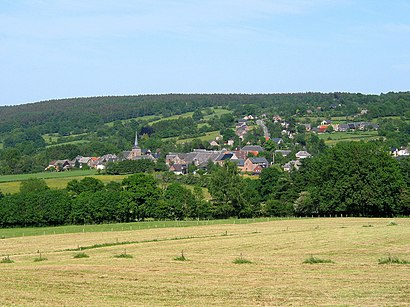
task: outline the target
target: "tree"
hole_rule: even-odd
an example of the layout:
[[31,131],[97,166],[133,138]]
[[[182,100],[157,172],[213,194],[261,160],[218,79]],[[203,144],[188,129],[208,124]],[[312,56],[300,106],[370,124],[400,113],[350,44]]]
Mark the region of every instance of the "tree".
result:
[[247,208],[252,206],[251,195],[249,198],[249,193],[254,193],[247,188],[247,184],[243,180],[239,174],[236,164],[227,161],[223,166],[219,167],[211,173],[209,181],[208,189],[213,199],[214,209],[214,214],[218,217],[229,218],[227,217],[234,216],[243,217],[249,215],[249,209]]
[[260,176],[260,193],[263,199],[267,200],[269,196],[270,195],[276,190],[277,183],[278,185],[278,180],[284,175],[283,171],[279,167],[275,166],[272,167],[264,168],[261,173]]
[[160,195],[160,190],[157,185],[157,183],[153,176],[147,174],[141,173],[137,173],[126,178],[121,182],[125,190],[131,193],[132,200],[134,207],[133,211],[138,221],[142,220],[147,217],[155,216],[156,205],[159,199]]
[[161,199],[161,203],[160,208],[157,208],[156,212],[157,217],[161,218],[170,219],[178,219],[180,220],[188,216],[194,205],[195,199],[191,191],[178,183],[171,183],[165,190]]
[[43,192],[42,191],[50,190],[46,183],[44,179],[35,178],[31,178],[21,182],[20,189],[20,193]]
[[200,109],[196,109],[198,110],[195,110],[192,116],[193,120],[195,121],[199,121],[204,118],[202,113]]
[[77,195],[78,195],[84,192],[95,192],[100,191],[104,189],[104,185],[102,181],[98,179],[91,177],[86,177],[79,181],[76,179],[69,181],[67,185],[67,190],[71,192],[72,194]]
[[402,209],[401,199],[406,186],[398,164],[394,159],[374,143],[355,142],[345,143],[339,143],[334,147],[322,154],[304,161],[299,171],[295,173],[295,184],[300,192],[306,192],[299,195],[298,203],[303,204],[304,214],[339,214],[361,216],[390,216],[401,213]]

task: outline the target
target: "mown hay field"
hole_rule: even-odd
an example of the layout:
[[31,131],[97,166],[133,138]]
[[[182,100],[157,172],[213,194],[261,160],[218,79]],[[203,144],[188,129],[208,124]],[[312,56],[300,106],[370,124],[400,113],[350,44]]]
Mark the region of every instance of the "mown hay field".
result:
[[[19,192],[20,188],[21,182],[30,178],[40,178],[44,179],[46,183],[50,188],[55,189],[62,189],[66,188],[68,182],[75,179],[77,180],[81,180],[86,177],[93,177],[100,180],[105,184],[111,181],[121,182],[126,176],[124,175],[102,175],[96,174],[94,170],[89,172],[85,170],[83,175],[80,171],[75,171],[56,173],[50,173],[51,175],[56,174],[55,177],[42,176],[48,173],[32,174],[29,175],[34,175],[26,178],[21,175],[0,176],[0,191],[5,194],[11,194]],[[8,178],[12,179],[7,181]],[[13,180],[13,176],[16,178]],[[6,178],[1,178],[3,177],[8,177]],[[36,175],[39,177],[34,176]]]
[[[165,228],[111,232],[65,234],[10,238],[0,239],[0,253],[2,258],[8,255],[14,263],[0,263],[0,282],[3,289],[0,293],[0,306],[51,306],[124,306],[149,305],[174,306],[178,305],[197,306],[211,305],[222,306],[288,305],[305,306],[408,306],[410,302],[410,264],[379,264],[378,259],[389,255],[410,261],[410,218],[395,219],[396,225],[389,226],[391,219],[339,218],[306,219],[279,220],[249,224],[234,224]],[[302,262],[311,256],[332,260],[333,263],[306,264]],[[78,247],[90,257],[77,259],[73,258]],[[234,260],[240,256],[252,263],[235,264]],[[130,255],[134,258],[114,258],[121,253]],[[176,261],[176,257],[181,256],[182,252],[188,261]],[[48,260],[33,262],[40,255]]]

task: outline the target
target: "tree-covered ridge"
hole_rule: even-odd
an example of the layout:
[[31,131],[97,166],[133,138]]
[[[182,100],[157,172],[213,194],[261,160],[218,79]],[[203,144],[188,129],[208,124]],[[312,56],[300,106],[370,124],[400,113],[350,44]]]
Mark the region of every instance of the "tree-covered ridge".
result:
[[331,110],[335,104],[341,106],[333,112],[342,115],[353,114],[360,108],[368,109],[369,115],[374,117],[383,116],[402,115],[410,109],[410,92],[390,93],[378,95],[369,95],[345,93],[308,93],[286,94],[178,94],[96,97],[53,100],[14,106],[0,106],[0,133],[12,131],[17,128],[37,128],[40,134],[51,133],[69,133],[75,131],[93,131],[103,123],[149,115],[160,115],[165,117],[215,106],[223,106],[234,110],[238,113],[252,113],[256,110],[265,110],[284,115],[302,114],[313,108],[320,107],[322,111]]

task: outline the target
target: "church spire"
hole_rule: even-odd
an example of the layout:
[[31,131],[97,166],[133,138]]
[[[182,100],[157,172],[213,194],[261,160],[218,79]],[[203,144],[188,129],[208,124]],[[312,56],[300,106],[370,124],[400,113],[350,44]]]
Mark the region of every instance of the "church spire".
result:
[[134,144],[134,148],[138,148],[138,132],[136,131]]

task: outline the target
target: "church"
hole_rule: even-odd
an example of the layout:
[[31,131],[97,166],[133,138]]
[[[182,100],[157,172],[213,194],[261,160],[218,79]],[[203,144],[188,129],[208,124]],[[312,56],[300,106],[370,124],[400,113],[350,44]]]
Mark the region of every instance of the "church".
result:
[[134,145],[131,151],[123,151],[122,154],[122,159],[125,160],[134,160],[145,159],[156,160],[158,155],[156,154],[152,154],[150,150],[143,150],[139,147],[138,140],[138,133],[137,130],[135,136]]

